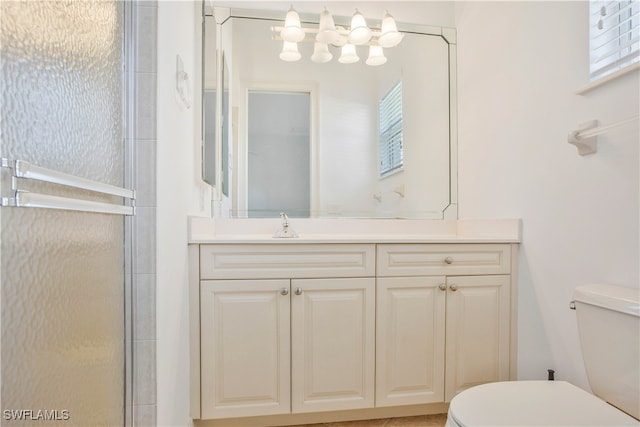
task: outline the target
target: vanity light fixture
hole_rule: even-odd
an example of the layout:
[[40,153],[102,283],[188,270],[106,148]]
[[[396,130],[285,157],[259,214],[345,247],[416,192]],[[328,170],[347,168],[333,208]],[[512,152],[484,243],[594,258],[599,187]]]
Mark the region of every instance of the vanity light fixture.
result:
[[329,11],[325,8],[320,15],[320,20],[318,32],[316,36],[316,41],[325,45],[330,44],[336,43],[340,39],[340,35],[335,25],[333,17]]
[[364,45],[369,47],[369,54],[366,64],[374,66],[385,64],[387,60],[383,48],[391,48],[397,46],[405,35],[398,31],[394,18],[386,10],[381,23],[380,30],[368,28],[364,15],[356,9],[351,19],[351,29],[336,26],[332,15],[326,8],[321,12],[318,27],[303,27],[298,14],[292,5],[286,15],[284,27],[272,27],[274,40],[283,40],[283,48],[280,54],[282,60],[292,62],[299,60],[302,56],[298,50],[297,43],[306,42],[314,43],[314,48],[311,60],[317,63],[323,63],[331,61],[333,56],[329,49],[329,45],[342,49],[338,61],[346,64],[358,62],[359,58],[356,49],[356,45],[360,46]]
[[348,37],[349,42],[355,45],[361,45],[365,43],[369,42],[372,36],[372,31],[367,27],[365,17],[356,9],[351,21],[351,30]]
[[355,63],[359,61],[359,57],[358,57],[354,44],[348,43],[341,47],[341,55],[338,60],[340,63],[347,64]]
[[381,34],[378,39],[378,42],[381,47],[386,48],[393,47],[399,44],[403,37],[403,34],[398,31],[396,23],[393,17],[388,13],[390,12],[386,11],[382,21],[381,30]]
[[365,64],[373,66],[381,65],[387,62],[387,58],[384,55],[382,46],[373,45],[369,47],[369,55],[367,60]]
[[301,54],[298,50],[297,43],[294,42],[284,41],[282,50],[280,54],[280,59],[289,62],[295,62],[301,58]]
[[318,63],[323,63],[331,61],[333,56],[330,52],[326,43],[316,42],[314,44],[314,52],[311,57],[311,61]]
[[286,15],[284,28],[281,29],[280,34],[283,40],[287,42],[296,43],[302,41],[305,37],[305,33],[302,29],[299,16],[297,12],[293,9],[292,5]]

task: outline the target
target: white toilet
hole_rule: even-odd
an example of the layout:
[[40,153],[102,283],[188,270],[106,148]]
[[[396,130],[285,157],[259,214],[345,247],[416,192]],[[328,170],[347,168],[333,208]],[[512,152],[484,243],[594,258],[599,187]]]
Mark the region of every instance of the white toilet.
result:
[[511,381],[491,383],[473,387],[460,393],[451,400],[446,426],[452,427],[491,426],[640,426],[640,290],[611,285],[585,285],[575,289],[574,296],[578,327],[584,361],[590,386],[595,396],[565,381]]

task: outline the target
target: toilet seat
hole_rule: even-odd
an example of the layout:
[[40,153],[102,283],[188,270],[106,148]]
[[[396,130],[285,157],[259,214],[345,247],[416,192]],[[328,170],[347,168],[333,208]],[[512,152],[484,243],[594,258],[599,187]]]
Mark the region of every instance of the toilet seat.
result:
[[615,408],[597,397],[567,382],[561,381],[510,381],[485,384],[473,387],[462,392],[453,398],[450,404],[447,425],[464,427],[479,426],[640,426],[640,421]]

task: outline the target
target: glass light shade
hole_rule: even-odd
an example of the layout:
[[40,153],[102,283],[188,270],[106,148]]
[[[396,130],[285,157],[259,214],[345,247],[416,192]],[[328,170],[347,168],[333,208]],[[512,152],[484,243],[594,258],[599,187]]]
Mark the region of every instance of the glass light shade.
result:
[[372,31],[367,27],[365,17],[356,9],[351,21],[351,29],[349,35],[349,42],[355,45],[358,45],[366,43],[371,39],[372,35]]
[[283,48],[279,56],[283,61],[293,62],[297,61],[301,58],[301,54],[298,50],[297,43],[293,42],[283,41]]
[[305,37],[305,32],[302,30],[298,13],[291,7],[286,16],[284,28],[281,30],[280,35],[284,41],[289,42],[297,42],[302,41]]
[[318,32],[316,36],[316,41],[321,43],[328,44],[332,44],[336,42],[340,36],[337,30],[332,16],[330,12],[326,8],[321,12]]
[[373,66],[381,65],[387,62],[387,58],[384,55],[382,46],[372,45],[369,49],[369,56],[365,64]]
[[388,48],[393,47],[399,44],[403,37],[402,33],[398,32],[396,23],[393,17],[387,11],[384,16],[382,21],[381,30],[381,34],[378,40],[380,46],[384,48]]
[[329,52],[327,44],[323,43],[315,42],[314,45],[314,51],[311,57],[311,61],[318,63],[323,63],[331,61],[333,55]]
[[341,55],[338,60],[341,63],[348,64],[355,63],[359,61],[355,47],[353,44],[348,43],[343,46],[341,51]]

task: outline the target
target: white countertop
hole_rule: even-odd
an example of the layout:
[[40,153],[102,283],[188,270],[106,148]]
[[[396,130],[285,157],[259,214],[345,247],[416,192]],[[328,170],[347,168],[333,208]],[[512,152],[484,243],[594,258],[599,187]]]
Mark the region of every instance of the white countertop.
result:
[[306,244],[329,243],[519,243],[521,239],[521,219],[438,220],[394,219],[315,218],[289,218],[289,227],[297,232],[300,237],[294,238],[274,238],[273,234],[280,226],[280,219],[232,219],[189,217],[189,244]]

